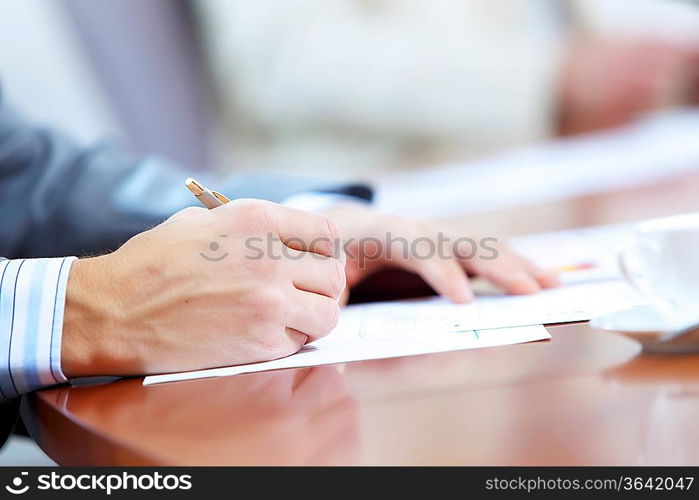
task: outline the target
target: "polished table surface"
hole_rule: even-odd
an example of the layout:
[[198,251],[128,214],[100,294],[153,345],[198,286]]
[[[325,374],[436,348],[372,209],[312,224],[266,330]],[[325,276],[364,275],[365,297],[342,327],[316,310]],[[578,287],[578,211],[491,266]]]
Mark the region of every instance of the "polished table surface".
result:
[[144,387],[140,378],[84,387],[63,387],[37,393],[25,402],[24,414],[35,438],[46,452],[60,464],[128,465],[251,464],[367,464],[604,465],[699,464],[699,355],[667,356],[641,354],[638,343],[619,335],[595,331],[584,324],[551,327],[552,340],[526,344],[207,379]]

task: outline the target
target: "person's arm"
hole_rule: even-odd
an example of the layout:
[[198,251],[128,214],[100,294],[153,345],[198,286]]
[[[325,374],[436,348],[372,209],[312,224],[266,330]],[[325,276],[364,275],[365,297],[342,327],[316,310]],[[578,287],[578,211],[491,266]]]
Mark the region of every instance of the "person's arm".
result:
[[291,355],[304,345],[328,334],[336,324],[339,313],[338,300],[345,287],[344,265],[335,243],[338,237],[332,222],[322,216],[259,200],[237,200],[211,211],[200,208],[184,209],[159,225],[132,238],[114,252],[102,256],[82,259],[69,258],[3,260],[0,267],[0,401],[7,401],[36,389],[62,383],[76,377],[137,375],[226,366],[269,360]]
[[[112,147],[81,148],[59,133],[30,126],[6,108],[0,106],[0,254],[13,259],[0,262],[0,401],[9,401],[26,392],[64,382],[76,376],[129,375],[266,360],[293,353],[306,341],[327,334],[335,323],[338,297],[344,287],[344,275],[339,274],[333,258],[280,262],[265,254],[248,256],[245,249],[274,233],[279,240],[301,238],[305,241],[334,241],[331,223],[322,217],[258,200],[237,200],[212,212],[190,208],[157,225],[180,208],[198,204],[182,184],[186,173],[162,160],[137,158]],[[280,200],[322,182],[274,176],[238,176],[215,186],[235,198],[251,196]],[[206,258],[214,241],[233,245],[224,263]],[[25,258],[30,257],[93,253],[120,248],[111,254],[90,258]],[[199,316],[207,310],[222,323],[209,332]],[[192,303],[192,310],[185,314],[183,304]],[[149,306],[153,313],[138,316]],[[181,343],[186,339],[195,343],[188,347]],[[183,281],[191,285],[177,291]],[[333,248],[323,254],[333,255]]]
[[69,273],[75,258],[0,260],[0,360],[0,402],[8,401],[33,390],[50,385],[65,383],[67,379],[61,370],[60,355],[63,325],[63,310]]

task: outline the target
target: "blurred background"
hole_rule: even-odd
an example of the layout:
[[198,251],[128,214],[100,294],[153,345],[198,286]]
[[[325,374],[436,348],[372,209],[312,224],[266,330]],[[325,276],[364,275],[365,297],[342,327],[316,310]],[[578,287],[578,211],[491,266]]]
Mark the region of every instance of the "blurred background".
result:
[[0,81],[4,99],[36,123],[66,130],[81,144],[113,139],[140,153],[165,156],[191,169],[226,173],[254,169],[321,172],[330,178],[368,180],[377,187],[377,204],[382,210],[443,221],[473,231],[508,235],[622,221],[699,209],[699,1],[685,0],[148,0],[0,0]]
[[[66,130],[82,143],[105,139],[121,141],[135,151],[166,156],[188,167],[225,172],[247,169],[275,169],[322,172],[327,176],[370,180],[379,187],[379,206],[387,211],[460,219],[475,214],[469,224],[510,233],[597,222],[586,207],[582,215],[578,203],[561,206],[564,200],[581,200],[608,190],[673,180],[688,175],[687,157],[640,167],[635,163],[646,151],[619,164],[618,155],[641,143],[653,150],[676,147],[667,141],[656,144],[622,129],[649,118],[649,113],[695,105],[698,99],[699,7],[694,0],[328,0],[149,0],[0,0],[0,79],[6,100],[35,121]],[[601,131],[615,131],[616,148],[579,145],[551,158],[550,149],[538,149],[528,163],[496,156],[502,153]],[[498,214],[515,206],[541,207],[518,221]],[[664,132],[699,126],[687,113],[682,127],[665,115]]]

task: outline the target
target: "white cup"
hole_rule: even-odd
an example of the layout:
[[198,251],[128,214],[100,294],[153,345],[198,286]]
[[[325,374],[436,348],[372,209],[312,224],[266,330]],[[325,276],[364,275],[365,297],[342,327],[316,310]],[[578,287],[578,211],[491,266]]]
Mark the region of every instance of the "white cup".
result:
[[623,245],[618,254],[620,268],[626,280],[648,300],[662,315],[669,327],[678,328],[699,320],[699,213],[650,220],[637,224],[630,237]]

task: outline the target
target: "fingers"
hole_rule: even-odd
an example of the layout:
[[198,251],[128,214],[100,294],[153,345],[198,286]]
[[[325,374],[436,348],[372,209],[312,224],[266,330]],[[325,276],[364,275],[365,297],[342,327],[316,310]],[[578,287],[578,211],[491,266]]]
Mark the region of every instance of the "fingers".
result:
[[322,295],[337,300],[345,290],[346,282],[346,275],[344,265],[337,259],[292,249],[288,249],[290,273],[293,284],[297,289]]
[[278,218],[275,219],[277,224],[277,233],[286,246],[297,250],[311,252],[325,256],[343,259],[344,257],[339,250],[339,233],[334,223],[329,219],[323,216],[300,210],[284,207],[278,213]]
[[339,319],[340,310],[339,305],[337,300],[321,295],[300,290],[295,290],[292,294],[292,301],[287,323],[287,327],[302,333],[308,336],[307,342],[312,342],[326,336],[336,325]]
[[560,283],[555,273],[544,271],[536,266],[528,260],[507,250],[501,250],[495,259],[489,260],[477,257],[463,262],[464,267],[472,273],[483,277],[509,294],[527,294],[534,293],[542,289],[558,286]]
[[506,264],[502,262],[490,261],[483,261],[479,258],[468,264],[471,271],[483,277],[509,294],[530,294],[539,291],[541,288],[536,278],[529,273],[524,267],[515,262],[510,262]]
[[[412,270],[421,276],[436,292],[452,301],[456,303],[466,303],[473,300],[474,295],[467,276],[464,270],[454,258],[447,259],[433,259],[426,261],[418,261]],[[409,269],[414,261],[409,261],[406,265]]]
[[277,235],[286,246],[301,251],[307,251],[330,257],[342,258],[340,250],[338,231],[334,223],[328,218],[318,214],[295,209],[270,202],[259,200],[237,200],[224,206],[236,210],[240,210],[243,216],[257,231],[262,230],[270,231]]
[[411,243],[409,248],[405,247],[402,239],[395,239],[393,247],[388,249],[388,254],[395,265],[418,275],[437,293],[456,303],[466,303],[473,300],[474,294],[469,283],[466,273],[452,253],[448,245],[442,245],[441,249],[436,248],[439,243],[439,238],[424,225],[402,222],[402,227],[398,234],[405,234]]
[[[459,263],[445,247],[444,251],[449,252],[441,257],[419,258],[426,253],[420,251],[419,247],[415,247],[414,255],[410,255],[407,259],[400,260],[396,263],[403,269],[417,274],[437,293],[456,303],[467,303],[474,299],[474,295],[465,272]],[[423,238],[426,244],[427,239]]]
[[338,301],[341,308],[347,305],[349,300],[349,294],[350,290],[349,287],[345,287],[345,288]]

